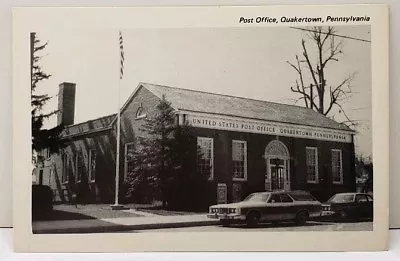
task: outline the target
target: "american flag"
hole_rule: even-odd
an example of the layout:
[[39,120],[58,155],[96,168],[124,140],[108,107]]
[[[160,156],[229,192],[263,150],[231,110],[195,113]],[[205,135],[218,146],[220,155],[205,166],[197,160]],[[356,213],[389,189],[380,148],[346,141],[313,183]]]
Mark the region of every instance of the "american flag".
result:
[[119,35],[120,51],[120,79],[122,79],[124,71],[124,58],[123,41],[123,37],[121,31],[119,31]]

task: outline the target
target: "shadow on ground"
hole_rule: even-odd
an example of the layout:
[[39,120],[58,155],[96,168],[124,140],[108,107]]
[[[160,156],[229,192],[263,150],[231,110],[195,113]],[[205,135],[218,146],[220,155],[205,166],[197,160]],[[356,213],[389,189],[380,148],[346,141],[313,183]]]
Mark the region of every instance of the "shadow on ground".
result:
[[187,211],[173,210],[165,209],[161,207],[157,206],[153,206],[155,207],[139,208],[137,208],[139,211],[146,212],[157,215],[164,216],[187,215],[202,214],[206,215],[205,211]]
[[[249,227],[245,224],[232,224],[228,226],[231,227],[243,229],[250,229],[271,228],[283,228],[298,227],[300,226],[293,222],[277,222],[273,223],[261,223],[254,227]],[[308,222],[300,227],[314,227],[328,225],[330,225],[339,224],[343,222],[339,222],[332,220],[328,220],[330,221],[324,220],[326,221],[314,221]],[[360,220],[356,220],[346,221],[346,223],[361,223],[372,222],[372,219],[362,219]]]
[[[296,227],[300,226],[293,222],[280,222],[278,223],[261,223],[256,226],[252,227],[249,227],[245,224],[234,224],[230,225],[230,227],[247,229],[251,229],[270,228],[277,228],[292,227]],[[301,226],[303,227],[307,227],[318,226],[327,225],[331,223],[323,222],[309,222],[303,225]]]
[[34,213],[32,216],[32,221],[47,221],[68,220],[80,220],[95,219],[97,218],[87,215],[85,215],[81,213],[71,212],[59,210],[53,210],[48,212]]

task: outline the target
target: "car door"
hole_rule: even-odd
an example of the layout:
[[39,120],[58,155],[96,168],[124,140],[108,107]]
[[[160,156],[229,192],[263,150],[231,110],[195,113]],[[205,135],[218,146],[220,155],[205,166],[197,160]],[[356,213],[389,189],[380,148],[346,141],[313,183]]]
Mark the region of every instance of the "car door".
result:
[[278,220],[280,219],[281,205],[281,199],[279,194],[272,194],[268,200],[267,205],[263,210],[262,212],[263,216],[262,219],[266,221],[271,221]]
[[357,194],[355,197],[355,208],[357,217],[367,217],[368,215],[368,209],[370,204],[366,195],[364,194]]
[[294,203],[292,198],[287,194],[285,193],[281,193],[283,194],[280,194],[281,203],[281,207],[279,211],[281,219],[286,220],[291,220],[295,218],[297,213],[297,208]]

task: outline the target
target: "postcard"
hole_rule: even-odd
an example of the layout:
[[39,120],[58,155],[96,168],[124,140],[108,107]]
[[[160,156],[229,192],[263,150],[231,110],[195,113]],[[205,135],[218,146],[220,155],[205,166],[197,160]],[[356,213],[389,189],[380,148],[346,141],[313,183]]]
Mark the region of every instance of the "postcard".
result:
[[383,250],[387,249],[389,168],[388,5],[338,5],[327,6],[142,7],[138,8],[15,8],[13,17],[14,201],[15,251],[24,252],[107,252],[162,251],[360,251]]

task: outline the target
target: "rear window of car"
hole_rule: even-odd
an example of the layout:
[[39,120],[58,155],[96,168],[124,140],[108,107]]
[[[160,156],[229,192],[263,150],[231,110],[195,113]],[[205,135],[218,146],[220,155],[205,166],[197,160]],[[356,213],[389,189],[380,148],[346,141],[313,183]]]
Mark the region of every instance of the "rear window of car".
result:
[[368,199],[366,195],[362,194],[357,194],[359,195],[356,195],[355,201],[358,202],[362,203],[363,202],[368,202]]
[[295,200],[298,201],[316,201],[316,200],[311,194],[303,192],[291,192],[293,193],[289,193],[290,197],[291,197]]

